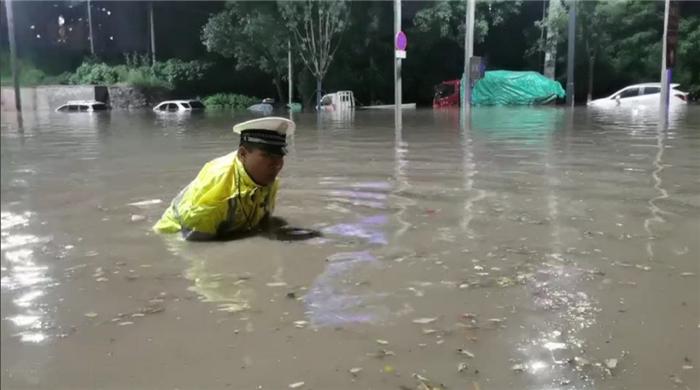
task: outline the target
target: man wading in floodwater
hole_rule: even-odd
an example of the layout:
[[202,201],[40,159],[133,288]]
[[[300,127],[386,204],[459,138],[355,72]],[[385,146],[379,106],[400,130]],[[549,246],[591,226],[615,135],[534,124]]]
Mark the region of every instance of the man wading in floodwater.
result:
[[295,123],[287,118],[267,117],[236,124],[232,130],[241,136],[240,146],[237,151],[210,161],[203,167],[195,179],[183,189],[173,200],[153,229],[160,233],[170,233],[181,232],[186,240],[209,240],[229,236],[233,233],[241,233],[250,232],[262,227],[269,221],[274,208],[278,185],[277,177],[283,166],[286,152],[286,135],[294,131]]

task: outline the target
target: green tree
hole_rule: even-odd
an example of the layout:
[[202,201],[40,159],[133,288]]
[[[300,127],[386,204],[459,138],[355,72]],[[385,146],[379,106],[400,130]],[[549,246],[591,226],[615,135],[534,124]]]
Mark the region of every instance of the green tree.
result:
[[316,1],[307,0],[303,1],[278,2],[279,8],[289,30],[293,36],[298,55],[311,73],[316,78],[317,106],[320,101],[322,82],[331,64],[342,39],[343,33],[348,25],[349,17],[348,8],[344,0],[324,1]]
[[254,2],[237,1],[227,3],[226,8],[222,11],[210,17],[203,29],[201,36],[202,42],[208,50],[236,60],[236,69],[251,68],[259,69],[271,75],[272,81],[276,88],[279,101],[284,101],[282,82],[286,79],[287,69],[287,56],[289,32],[283,23],[279,22],[281,16],[278,4],[274,2]]
[[[460,1],[438,0],[431,7],[418,11],[414,18],[414,24],[420,32],[435,32],[439,38],[445,38],[455,42],[462,48],[464,43],[466,2]],[[499,25],[505,22],[509,16],[519,13],[522,2],[509,0],[484,0],[477,2],[475,14],[475,43],[483,42],[491,27]]]
[[608,57],[608,49],[611,43],[611,39],[609,31],[610,23],[610,8],[615,5],[609,2],[587,1],[577,2],[577,16],[578,14],[577,29],[578,38],[577,46],[582,45],[586,54],[587,66],[587,76],[588,80],[587,87],[587,101],[591,101],[593,96],[595,67],[597,60],[602,56]]
[[681,20],[679,28],[679,43],[677,64],[676,79],[680,83],[694,96],[700,95],[700,17],[694,16]]

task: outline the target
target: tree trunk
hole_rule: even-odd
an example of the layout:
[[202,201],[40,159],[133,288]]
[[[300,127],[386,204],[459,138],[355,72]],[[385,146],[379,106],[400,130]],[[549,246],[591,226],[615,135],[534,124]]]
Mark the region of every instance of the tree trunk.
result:
[[317,83],[316,88],[316,107],[320,107],[321,95],[322,81],[320,77],[318,75],[316,78]]
[[547,29],[545,47],[545,60],[543,72],[544,76],[554,80],[555,76],[557,54],[558,32],[555,28],[554,24],[554,20],[556,20],[560,14],[561,8],[560,0],[550,0],[549,4],[548,13]]
[[277,93],[277,97],[278,97],[277,101],[279,102],[283,102],[285,97],[284,96],[282,91],[281,82],[279,77],[275,77],[273,80],[273,84],[275,85]]
[[591,52],[589,58],[588,81],[588,87],[587,102],[590,102],[592,99],[593,90],[594,74],[595,56],[595,52]]

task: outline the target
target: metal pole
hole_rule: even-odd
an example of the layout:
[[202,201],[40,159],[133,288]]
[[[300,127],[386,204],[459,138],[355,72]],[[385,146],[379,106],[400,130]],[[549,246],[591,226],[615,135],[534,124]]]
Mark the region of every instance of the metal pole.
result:
[[291,105],[293,101],[293,72],[292,67],[291,44],[291,40],[288,40],[288,100],[290,111],[291,113]]
[[149,0],[149,13],[150,35],[151,48],[152,60],[152,64],[155,65],[156,61],[156,53],[154,23],[154,15],[153,2]]
[[17,60],[17,56],[15,35],[14,20],[12,2],[11,0],[6,0],[5,3],[8,27],[8,34],[10,50],[11,65],[15,102],[15,106],[18,113],[21,112],[21,102],[19,82],[19,65]]
[[476,0],[466,0],[465,25],[465,36],[464,45],[465,49],[464,56],[464,75],[463,79],[465,83],[462,87],[464,91],[462,98],[461,107],[465,109],[469,108],[471,100],[471,84],[469,66],[470,60],[473,56],[474,38],[474,30],[475,6]]
[[87,0],[87,9],[88,17],[89,33],[90,47],[91,53],[94,57],[95,53],[94,43],[93,26],[92,22],[91,5],[91,1]]
[[664,125],[666,123],[669,103],[669,72],[666,66],[667,62],[666,53],[667,55],[667,46],[668,28],[670,8],[670,0],[665,0],[664,28],[663,33],[662,51],[661,74],[661,80],[660,109]]
[[566,99],[566,104],[570,106],[574,106],[574,81],[575,47],[576,19],[576,0],[570,0],[568,31],[568,42],[567,65],[567,76]]
[[[402,115],[401,111],[402,97],[402,89],[401,68],[402,60],[396,56],[396,42],[394,42],[394,56],[395,96],[395,126],[400,129],[402,125]],[[401,30],[401,0],[394,0],[394,41]]]

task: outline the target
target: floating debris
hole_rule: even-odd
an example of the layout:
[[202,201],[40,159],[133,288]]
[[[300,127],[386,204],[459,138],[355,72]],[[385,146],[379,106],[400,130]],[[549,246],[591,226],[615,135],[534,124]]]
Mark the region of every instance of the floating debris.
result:
[[613,358],[611,359],[607,359],[604,361],[605,365],[608,369],[613,370],[617,367],[618,361],[618,360]]
[[298,321],[294,321],[294,323],[295,327],[300,328],[304,328],[308,323],[308,321],[300,320]]
[[691,365],[683,365],[682,368],[684,370],[691,370],[695,367]]
[[457,371],[459,372],[463,372],[463,371],[467,370],[468,366],[467,363],[463,362],[460,362],[457,367]]
[[395,370],[393,366],[389,365],[385,365],[383,368],[383,372],[386,373],[393,373]]
[[94,312],[87,312],[89,313],[85,313],[84,316],[88,318],[94,318],[98,316],[98,314]]
[[624,262],[615,262],[612,264],[627,268],[630,268],[634,266],[633,264]]
[[470,313],[466,312],[468,313],[463,313],[460,317],[465,320],[475,320],[477,316],[475,315],[477,314]]
[[299,382],[293,383],[289,385],[289,388],[293,389],[300,388],[303,386],[304,386],[305,382],[301,381]]
[[132,223],[133,222],[138,222],[143,221],[147,218],[145,216],[137,214],[133,214],[130,219]]
[[435,318],[418,318],[413,320],[412,322],[415,324],[421,324],[426,325],[424,324],[429,324],[436,321],[437,319],[437,317],[433,317]]
[[470,358],[474,358],[475,356],[474,354],[469,351],[465,349],[460,348],[456,350],[459,354],[464,355]]
[[501,287],[509,287],[515,285],[515,283],[511,278],[503,276],[504,277],[499,277],[497,280],[497,284]]
[[501,325],[504,321],[504,319],[498,318],[490,318],[492,319],[488,319],[488,323],[489,322],[494,325]]
[[429,335],[433,334],[437,332],[437,330],[433,329],[423,329],[422,332],[425,335]]
[[387,340],[377,339],[376,342],[381,345],[387,345],[390,343]]
[[511,369],[516,372],[523,372],[526,370],[526,366],[523,364],[516,364],[512,366]]
[[108,278],[104,277],[100,277],[95,279],[96,282],[105,282],[109,280]]
[[590,362],[586,359],[578,356],[574,358],[574,361],[577,366],[581,366],[582,367],[590,364]]
[[131,321],[124,321],[117,324],[121,326],[133,325],[135,323]]
[[382,359],[389,356],[395,356],[395,353],[392,351],[384,349],[381,349],[375,353],[368,353],[367,356],[374,357],[380,359]]
[[293,292],[289,292],[286,294],[286,298],[291,299],[295,299],[297,298],[295,293]]
[[682,385],[683,383],[683,382],[677,375],[673,374],[671,376],[670,374],[670,379],[674,384],[678,385]]
[[352,376],[357,376],[362,370],[362,368],[358,367],[354,367],[349,369],[350,374],[354,375]]
[[282,287],[287,286],[287,283],[285,282],[270,282],[272,283],[267,283],[266,286],[271,287]]
[[649,266],[647,266],[639,264],[635,264],[635,267],[638,269],[646,271],[650,271],[652,268]]
[[151,304],[147,306],[140,309],[139,308],[139,313],[146,314],[153,314],[165,311],[165,307],[157,303],[154,304]]
[[152,199],[150,200],[140,201],[127,204],[129,206],[141,207],[145,207],[155,205],[162,203],[162,199]]
[[696,274],[692,272],[684,272],[680,274],[680,275],[684,277],[688,277],[695,276]]
[[414,373],[413,372],[412,377],[422,382],[430,382],[430,378],[429,380],[428,378],[416,373]]

